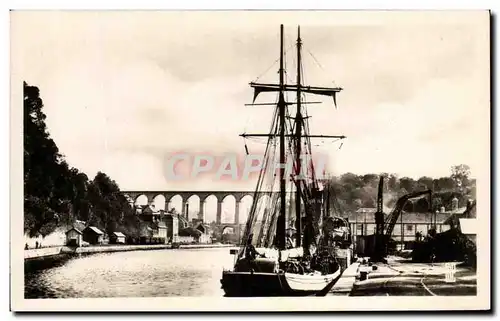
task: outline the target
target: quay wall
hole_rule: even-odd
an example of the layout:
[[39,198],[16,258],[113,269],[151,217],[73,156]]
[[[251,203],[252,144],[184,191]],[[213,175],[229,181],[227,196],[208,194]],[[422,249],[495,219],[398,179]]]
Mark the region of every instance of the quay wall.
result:
[[52,256],[60,254],[63,247],[61,246],[57,246],[55,247],[50,247],[44,248],[32,249],[24,250],[24,258],[27,259],[31,259],[35,258]]
[[[115,245],[93,246],[73,248],[65,246],[43,248],[24,250],[24,256],[25,260],[39,259],[47,257],[57,256],[63,254],[85,254],[98,253],[113,252],[132,251],[149,250],[172,249],[171,244],[153,244],[149,245]],[[236,245],[228,244],[187,244],[185,245],[180,245],[179,249],[189,249],[212,248],[225,248],[236,247]]]

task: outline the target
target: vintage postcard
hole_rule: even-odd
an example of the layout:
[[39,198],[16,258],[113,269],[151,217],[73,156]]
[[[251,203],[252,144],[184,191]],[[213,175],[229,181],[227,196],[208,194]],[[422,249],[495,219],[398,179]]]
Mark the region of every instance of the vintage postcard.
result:
[[13,311],[365,311],[490,310],[490,11],[15,11],[11,12],[11,304]]

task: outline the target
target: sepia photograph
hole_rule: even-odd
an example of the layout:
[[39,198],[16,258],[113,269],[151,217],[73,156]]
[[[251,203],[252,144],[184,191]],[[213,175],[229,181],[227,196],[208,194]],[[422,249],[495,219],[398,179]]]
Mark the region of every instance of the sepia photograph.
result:
[[490,11],[34,11],[14,10],[10,12],[11,70],[11,306],[14,311],[357,311],[489,310],[491,293],[490,124]]

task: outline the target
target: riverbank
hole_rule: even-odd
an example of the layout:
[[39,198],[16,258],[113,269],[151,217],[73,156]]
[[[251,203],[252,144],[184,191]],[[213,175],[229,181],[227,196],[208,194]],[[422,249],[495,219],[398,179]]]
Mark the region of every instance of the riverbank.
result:
[[113,252],[136,251],[152,250],[173,249],[189,249],[212,248],[228,248],[235,247],[238,245],[226,244],[191,244],[181,245],[177,248],[172,248],[172,244],[155,244],[153,245],[106,245],[82,247],[75,248],[71,247],[63,246],[33,249],[24,250],[24,256],[25,260],[41,259],[47,257],[52,257],[64,254],[70,255],[73,254],[83,254],[98,253]]

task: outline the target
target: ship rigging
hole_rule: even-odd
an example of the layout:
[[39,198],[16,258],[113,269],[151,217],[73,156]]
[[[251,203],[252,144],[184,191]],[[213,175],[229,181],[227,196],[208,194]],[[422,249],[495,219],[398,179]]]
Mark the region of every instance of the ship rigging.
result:
[[[306,295],[320,291],[340,277],[342,269],[335,257],[340,247],[349,250],[350,236],[349,225],[340,217],[330,217],[323,201],[325,197],[315,174],[314,164],[303,164],[303,155],[312,156],[311,139],[318,138],[341,140],[347,138],[343,135],[315,135],[310,133],[305,99],[305,94],[319,95],[332,97],[336,107],[336,96],[343,88],[337,87],[306,86],[302,84],[302,42],[299,26],[296,45],[297,51],[297,72],[295,84],[285,84],[284,51],[284,32],[281,24],[280,32],[279,84],[251,82],[250,86],[254,89],[253,103],[248,105],[268,105],[275,106],[270,132],[266,134],[240,134],[243,138],[254,137],[267,137],[267,142],[263,167],[259,175],[253,202],[243,236],[243,245],[236,258],[234,271],[224,271],[221,283],[227,295],[235,296],[248,295]],[[257,192],[274,190],[278,181],[279,194],[275,192],[261,215],[262,207],[258,204]],[[295,208],[294,229],[295,242],[287,242],[287,219],[291,218],[291,206]],[[254,103],[258,96],[266,92],[274,92],[278,94],[277,103]],[[273,249],[279,254],[274,258],[263,255],[261,259],[254,256],[259,252],[254,247],[261,249]],[[287,206],[288,184],[294,189],[294,202]],[[273,158],[278,153],[278,180],[272,172]],[[293,158],[293,170],[290,176],[286,176],[287,157]],[[287,92],[296,92],[296,103],[288,102],[285,97]],[[296,105],[295,116],[291,116],[288,106]],[[326,206],[330,204],[328,196]]]

